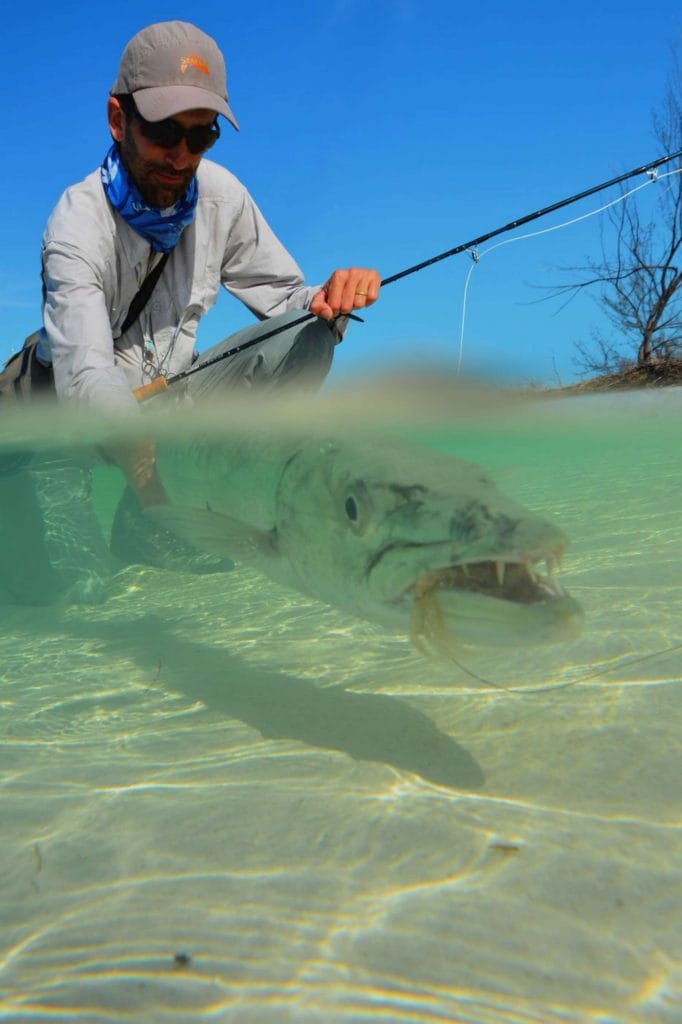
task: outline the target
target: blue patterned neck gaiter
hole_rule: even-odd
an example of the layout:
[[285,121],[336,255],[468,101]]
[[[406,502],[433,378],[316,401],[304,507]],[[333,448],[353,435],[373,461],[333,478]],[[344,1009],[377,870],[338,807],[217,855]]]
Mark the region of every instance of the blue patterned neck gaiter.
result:
[[170,252],[177,244],[184,229],[194,218],[198,196],[196,176],[192,178],[185,195],[172,206],[165,208],[154,207],[145,203],[139,191],[129,177],[121,161],[117,146],[113,144],[101,165],[100,174],[105,193],[111,205],[129,225],[134,230],[149,242],[153,249],[160,252]]

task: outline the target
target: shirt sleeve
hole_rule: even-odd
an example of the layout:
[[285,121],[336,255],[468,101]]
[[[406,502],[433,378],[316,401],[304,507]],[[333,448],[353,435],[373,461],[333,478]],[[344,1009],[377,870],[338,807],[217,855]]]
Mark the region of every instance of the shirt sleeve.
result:
[[307,309],[320,286],[305,286],[302,273],[298,265],[277,238],[249,194],[244,189],[241,207],[227,239],[221,270],[221,280],[226,289],[241,301],[260,319],[277,315],[291,309]]
[[83,254],[66,243],[48,241],[43,248],[43,280],[44,292],[43,311],[44,327],[53,367],[56,391],[59,397],[77,400],[100,410],[140,409],[124,371],[115,364],[113,336],[100,272]]

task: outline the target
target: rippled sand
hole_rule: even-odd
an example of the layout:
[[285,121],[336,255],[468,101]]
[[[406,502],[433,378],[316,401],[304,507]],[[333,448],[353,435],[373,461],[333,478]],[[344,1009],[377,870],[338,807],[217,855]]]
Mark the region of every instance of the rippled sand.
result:
[[675,1023],[682,1019],[681,813],[682,643],[680,403],[621,399],[605,403],[563,402],[548,411],[515,409],[411,426],[411,434],[491,468],[503,491],[556,519],[572,540],[561,581],[586,609],[582,638],[555,648],[462,653],[460,664],[427,661],[399,638],[279,587],[244,565],[225,576],[193,577],[134,567],[118,576],[102,606],[59,609],[3,608],[0,645],[1,785],[0,1021],[285,1022],[456,1021],[474,1024]]

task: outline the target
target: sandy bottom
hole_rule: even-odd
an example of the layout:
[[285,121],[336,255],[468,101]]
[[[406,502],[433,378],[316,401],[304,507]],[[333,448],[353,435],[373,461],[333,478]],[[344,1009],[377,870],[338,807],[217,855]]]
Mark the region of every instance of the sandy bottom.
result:
[[474,680],[460,665],[428,661],[409,642],[286,591],[244,566],[227,575],[199,578],[131,567],[116,579],[107,603],[94,608],[3,609],[0,646],[1,786],[0,1021],[286,1022],[399,1022],[673,1024],[682,1020],[682,785],[682,615],[679,418],[601,433],[556,422],[550,432],[524,422],[515,430],[442,432],[433,442],[493,467],[503,490],[555,518],[573,540],[561,582],[584,606],[587,622],[581,639],[549,649],[462,653],[461,665],[513,692]]

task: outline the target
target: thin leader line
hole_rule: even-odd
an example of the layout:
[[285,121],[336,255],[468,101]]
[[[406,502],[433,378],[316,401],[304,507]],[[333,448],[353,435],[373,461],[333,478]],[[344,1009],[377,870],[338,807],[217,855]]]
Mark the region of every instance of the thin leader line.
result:
[[649,186],[664,178],[682,173],[682,169],[677,169],[660,175],[654,171],[649,172],[649,179],[608,203],[596,209],[556,225],[500,241],[479,253],[476,249],[471,250],[472,262],[466,277],[463,293],[459,346],[456,373],[460,374],[463,357],[464,337],[469,285],[473,271],[481,258],[499,247],[559,230],[602,213],[621,202],[640,190]]

